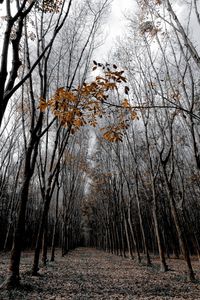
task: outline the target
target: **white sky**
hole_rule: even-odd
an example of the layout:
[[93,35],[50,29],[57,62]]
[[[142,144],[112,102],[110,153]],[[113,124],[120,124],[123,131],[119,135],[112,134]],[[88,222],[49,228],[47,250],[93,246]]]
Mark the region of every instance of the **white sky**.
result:
[[111,11],[107,22],[104,26],[105,43],[97,50],[96,55],[100,57],[100,61],[103,57],[103,59],[107,59],[108,54],[112,49],[112,45],[113,47],[117,38],[117,37],[122,36],[127,22],[124,15],[127,11],[129,13],[132,11],[134,15],[135,7],[136,7],[135,0],[113,0],[111,7]]
[[110,21],[108,25],[109,26],[110,34],[114,36],[117,35],[119,35],[122,30],[124,29],[126,22],[124,15],[124,13],[129,12],[132,10],[134,14],[134,11],[135,1],[133,0],[113,0],[111,12]]

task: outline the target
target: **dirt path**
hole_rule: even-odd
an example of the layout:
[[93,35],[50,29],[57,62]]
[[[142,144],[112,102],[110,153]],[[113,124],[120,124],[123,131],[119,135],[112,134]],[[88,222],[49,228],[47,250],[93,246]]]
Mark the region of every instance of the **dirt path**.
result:
[[[119,299],[176,299],[200,299],[200,281],[193,283],[188,282],[184,273],[184,261],[172,259],[168,262],[172,271],[165,273],[160,273],[158,269],[158,261],[154,260],[152,267],[146,267],[145,264],[139,265],[135,262],[100,251],[94,249],[80,248],[68,254],[65,258],[61,258],[59,252],[56,257],[56,262],[52,263],[48,262],[48,268],[40,270],[41,277],[32,277],[29,272],[31,265],[33,253],[24,253],[22,260],[22,278],[23,288],[10,292],[0,291],[0,300],[14,299],[19,300],[25,299],[30,300],[57,300],[66,299],[81,300],[94,299],[98,300]],[[7,264],[8,256],[1,256],[0,271],[0,281],[2,281],[5,275],[5,268]],[[197,261],[193,263],[198,280],[200,277],[199,264]]]

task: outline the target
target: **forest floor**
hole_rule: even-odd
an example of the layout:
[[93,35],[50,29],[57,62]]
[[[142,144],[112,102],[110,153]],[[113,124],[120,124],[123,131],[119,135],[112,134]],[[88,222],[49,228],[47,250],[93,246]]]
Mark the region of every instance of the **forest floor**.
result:
[[[183,260],[179,259],[168,259],[168,263],[170,271],[163,273],[159,272],[159,263],[158,258],[154,258],[152,266],[148,267],[143,263],[139,265],[136,261],[120,257],[90,248],[78,248],[62,258],[58,250],[55,262],[48,262],[47,268],[40,268],[40,276],[34,277],[30,275],[30,270],[33,259],[33,252],[27,252],[23,253],[21,264],[21,270],[22,288],[10,291],[0,290],[0,300],[14,299],[19,300],[25,299],[30,300],[64,300],[66,299],[79,300],[96,299],[94,300],[125,299],[176,299],[200,299],[200,266],[198,260],[193,260],[193,265],[197,279],[195,283],[188,282],[185,272],[185,264]],[[8,254],[0,253],[0,285],[6,277],[6,271],[9,258]]]

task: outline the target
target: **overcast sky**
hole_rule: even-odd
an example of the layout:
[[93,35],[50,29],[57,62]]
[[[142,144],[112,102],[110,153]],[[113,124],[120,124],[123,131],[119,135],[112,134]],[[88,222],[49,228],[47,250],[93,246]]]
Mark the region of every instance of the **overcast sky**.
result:
[[108,21],[106,25],[104,25],[105,43],[98,49],[97,54],[97,55],[101,56],[102,59],[106,59],[114,44],[117,38],[118,37],[122,35],[125,29],[126,21],[126,20],[124,16],[125,13],[133,11],[133,15],[134,14],[135,6],[135,1],[133,0],[113,0],[110,15]]

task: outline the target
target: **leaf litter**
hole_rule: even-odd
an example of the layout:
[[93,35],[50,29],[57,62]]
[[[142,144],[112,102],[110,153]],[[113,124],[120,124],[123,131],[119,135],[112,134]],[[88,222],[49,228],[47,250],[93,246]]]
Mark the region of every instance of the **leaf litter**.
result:
[[[36,277],[32,276],[30,272],[33,259],[33,252],[25,252],[22,257],[21,264],[21,280],[22,284],[20,288],[10,291],[0,290],[0,300],[14,299],[19,300],[25,299],[30,300],[85,300],[89,299],[104,300],[112,299],[115,300],[120,300],[124,299],[129,300],[139,299],[148,300],[152,299],[159,300],[168,300],[172,299],[177,300],[185,299],[190,300],[196,300],[200,299],[200,277],[199,262],[195,259],[192,261],[197,280],[193,283],[188,281],[185,271],[185,262],[181,259],[168,259],[168,263],[170,271],[163,273],[159,272],[159,261],[157,257],[152,258],[152,266],[146,266],[144,262],[140,264],[135,261],[98,250],[91,248],[79,248],[70,252],[62,258],[59,249],[56,255],[55,262],[48,262],[45,268],[41,267],[39,272],[40,276]],[[5,280],[9,258],[9,254],[0,253],[0,284]]]

